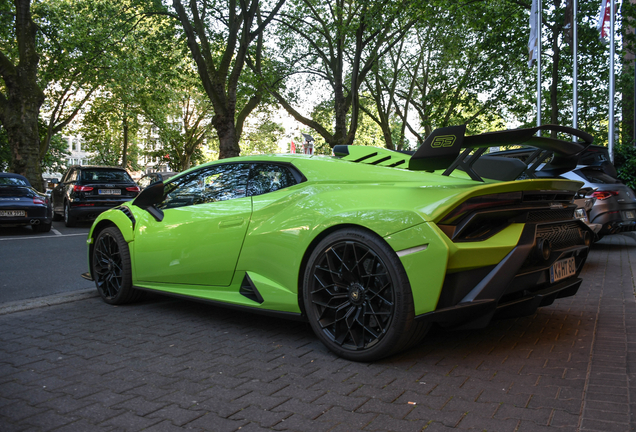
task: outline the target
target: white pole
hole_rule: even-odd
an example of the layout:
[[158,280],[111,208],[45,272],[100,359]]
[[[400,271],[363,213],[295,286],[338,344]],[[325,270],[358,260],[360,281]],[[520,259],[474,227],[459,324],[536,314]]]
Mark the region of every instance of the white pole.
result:
[[615,15],[615,0],[610,0],[610,56],[609,85],[610,89],[609,100],[609,114],[608,149],[611,163],[614,163],[614,155],[613,151],[614,147],[614,72],[614,66],[615,46],[614,37]]
[[[573,27],[573,119],[572,126],[575,130],[578,126],[578,59],[577,55],[578,43],[578,32],[577,17],[578,1],[574,0],[572,5],[573,11],[572,23]],[[576,142],[578,137],[572,136],[572,140]]]
[[[541,57],[542,35],[542,0],[538,0],[537,15],[536,21],[537,23],[537,126],[541,126]],[[540,135],[542,133],[540,131],[536,134]]]

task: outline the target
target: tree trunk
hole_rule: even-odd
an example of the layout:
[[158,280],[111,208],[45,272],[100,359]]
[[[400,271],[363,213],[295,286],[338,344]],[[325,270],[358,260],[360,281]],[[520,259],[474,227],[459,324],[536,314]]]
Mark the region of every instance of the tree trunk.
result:
[[240,152],[240,148],[238,142],[234,120],[233,112],[228,116],[215,115],[212,122],[220,141],[219,158],[220,159],[239,156]]
[[0,92],[0,120],[7,131],[8,139],[11,148],[12,160],[10,166],[10,171],[23,175],[29,180],[34,188],[44,191],[40,161],[40,143],[38,125],[39,111],[44,99],[44,94],[37,83],[37,76],[39,57],[36,51],[36,38],[37,28],[32,19],[30,12],[30,0],[15,0],[16,13],[15,24],[15,32],[18,44],[19,61],[17,67],[0,51],[0,74],[4,80],[6,95]]

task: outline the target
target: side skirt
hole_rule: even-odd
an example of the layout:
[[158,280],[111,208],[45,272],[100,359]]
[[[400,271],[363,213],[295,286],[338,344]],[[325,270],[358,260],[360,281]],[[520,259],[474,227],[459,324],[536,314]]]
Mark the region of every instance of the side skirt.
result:
[[134,286],[135,289],[164,295],[177,298],[194,301],[224,308],[245,312],[286,319],[297,321],[306,322],[307,318],[301,313],[279,311],[255,308],[247,306],[233,304],[225,302],[207,299],[157,290],[138,286]]

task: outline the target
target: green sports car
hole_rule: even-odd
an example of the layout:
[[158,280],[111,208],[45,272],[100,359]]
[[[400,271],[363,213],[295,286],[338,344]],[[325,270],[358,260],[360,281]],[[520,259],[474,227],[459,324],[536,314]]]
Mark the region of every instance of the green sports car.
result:
[[[355,361],[373,361],[419,343],[432,323],[454,328],[483,328],[493,317],[529,314],[561,297],[575,295],[581,282],[578,277],[587,256],[592,235],[586,225],[574,217],[573,197],[582,184],[576,181],[532,178],[532,170],[517,160],[502,161],[482,154],[490,146],[525,143],[550,154],[553,170],[567,170],[593,139],[587,133],[554,125],[464,137],[465,126],[437,129],[413,155],[373,147],[335,146],[334,156],[264,155],[226,159],[195,167],[163,183],[152,184],[133,201],[103,213],[95,220],[88,237],[89,275],[106,303],[120,304],[137,300],[145,290],[205,301],[242,310],[308,321],[319,339],[336,354]],[[582,139],[579,143],[534,136],[539,128],[572,134]],[[505,181],[527,172],[527,180]]]

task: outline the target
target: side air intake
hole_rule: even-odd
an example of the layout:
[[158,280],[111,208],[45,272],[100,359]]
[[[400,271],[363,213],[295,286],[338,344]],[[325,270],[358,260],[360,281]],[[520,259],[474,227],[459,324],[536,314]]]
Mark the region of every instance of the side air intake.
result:
[[264,302],[264,300],[260,294],[250,278],[247,273],[246,273],[242,282],[239,292],[242,295],[260,304]]

